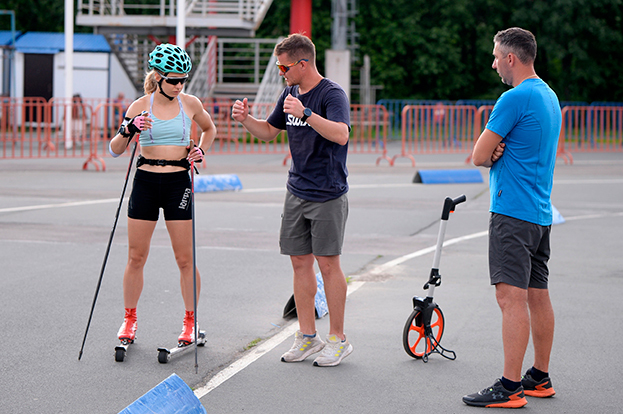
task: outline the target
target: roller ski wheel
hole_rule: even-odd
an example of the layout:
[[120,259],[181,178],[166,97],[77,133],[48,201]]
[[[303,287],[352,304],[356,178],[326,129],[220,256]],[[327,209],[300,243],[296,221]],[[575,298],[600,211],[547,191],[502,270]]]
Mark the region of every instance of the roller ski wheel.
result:
[[[174,355],[179,355],[185,353],[189,350],[194,349],[194,341],[189,343],[188,342],[180,341],[175,348],[168,349],[170,348],[158,347],[158,362],[162,364],[168,363]],[[200,330],[197,336],[197,347],[203,347],[206,342],[206,335],[205,331]]]
[[122,339],[120,344],[115,347],[115,361],[118,362],[123,362],[125,359],[129,346],[135,342],[126,339]]
[[445,321],[443,314],[440,308],[435,306],[432,312],[430,324],[430,336],[427,335],[425,325],[423,319],[423,314],[421,308],[415,308],[406,322],[403,331],[403,347],[407,354],[416,359],[426,359],[438,347],[444,331]]

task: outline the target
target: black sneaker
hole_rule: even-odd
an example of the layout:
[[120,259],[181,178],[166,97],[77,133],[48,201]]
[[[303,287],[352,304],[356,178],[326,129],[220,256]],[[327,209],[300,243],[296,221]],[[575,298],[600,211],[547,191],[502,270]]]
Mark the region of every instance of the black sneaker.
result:
[[530,368],[522,378],[521,382],[524,389],[525,395],[533,397],[537,397],[544,398],[553,396],[556,393],[552,386],[551,379],[547,377],[537,382],[530,374],[531,370]]
[[463,402],[468,405],[481,407],[498,408],[520,408],[527,404],[522,385],[516,391],[509,391],[505,388],[503,386],[499,378],[493,385],[477,393],[467,395],[463,397]]

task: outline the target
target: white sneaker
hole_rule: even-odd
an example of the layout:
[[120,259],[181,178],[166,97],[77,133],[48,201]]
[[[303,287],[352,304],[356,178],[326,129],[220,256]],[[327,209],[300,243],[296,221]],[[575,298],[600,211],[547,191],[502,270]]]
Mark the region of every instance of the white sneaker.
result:
[[281,362],[298,362],[302,361],[312,354],[319,352],[325,347],[325,343],[320,338],[317,334],[312,338],[304,336],[300,330],[296,330],[294,343],[290,350],[283,354],[281,357]]
[[353,351],[353,346],[348,342],[348,338],[342,341],[335,335],[327,335],[327,341],[325,346],[321,355],[316,358],[313,364],[315,366],[328,367],[337,365],[347,356]]

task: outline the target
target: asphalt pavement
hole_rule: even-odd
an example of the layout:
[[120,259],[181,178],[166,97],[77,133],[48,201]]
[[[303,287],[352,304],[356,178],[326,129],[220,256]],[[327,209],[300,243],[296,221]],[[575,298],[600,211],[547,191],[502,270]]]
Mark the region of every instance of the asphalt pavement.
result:
[[[193,389],[208,413],[287,413],[298,411],[358,413],[473,412],[479,409],[465,406],[460,397],[491,385],[502,372],[501,318],[487,272],[488,172],[482,168],[483,183],[425,185],[411,183],[418,169],[468,169],[464,154],[416,156],[416,166],[401,158],[393,168],[373,154],[349,154],[350,212],[341,264],[350,282],[346,313],[346,331],[355,351],[336,368],[313,367],[313,358],[297,364],[280,363],[279,356],[290,347],[296,320],[282,319],[282,311],[292,291],[289,259],[278,253],[278,232],[287,171],[282,155],[211,155],[201,174],[237,174],[243,191],[196,193],[197,260],[203,283],[198,313],[199,326],[208,333],[206,346],[198,349],[198,374],[192,352],[161,365],[157,360],[157,348],[174,346],[184,316],[177,270],[162,217],[155,231],[145,273],[145,286],[138,309],[139,327],[136,341],[121,364],[114,361],[116,334],[123,317],[122,277],[127,255],[126,199],[124,200],[82,359],[78,356],[128,165],[128,158],[106,159],[107,171],[81,170],[83,159],[0,160],[0,344],[2,348],[0,386],[1,411],[16,413],[117,413],[175,372]],[[550,289],[557,321],[550,371],[557,395],[549,399],[530,399],[523,411],[557,413],[608,413],[620,411],[621,323],[623,284],[620,232],[623,227],[623,153],[573,153],[574,164],[557,163],[552,201],[566,222],[553,226]],[[435,290],[435,300],[444,312],[446,324],[441,344],[457,353],[454,361],[433,354],[427,363],[411,358],[403,349],[402,329],[412,310],[412,297],[427,294],[422,288],[430,271],[444,197],[468,196],[448,222],[440,266],[442,285]],[[320,335],[327,334],[328,316],[316,321]],[[524,366],[530,368],[532,352],[529,346]]]

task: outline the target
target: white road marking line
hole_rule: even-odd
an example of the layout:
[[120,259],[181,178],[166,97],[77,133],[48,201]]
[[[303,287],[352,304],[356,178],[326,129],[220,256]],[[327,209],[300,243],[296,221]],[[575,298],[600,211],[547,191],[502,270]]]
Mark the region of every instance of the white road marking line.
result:
[[[206,385],[195,390],[194,394],[200,399],[251,364],[258,359],[292,336],[296,332],[298,325],[293,321],[288,324],[278,333],[264,342],[261,342],[254,350],[254,351],[243,356],[215,375]],[[369,272],[378,275],[393,267],[413,258],[421,256],[435,251],[437,245],[434,245],[400,257],[383,264],[377,266]],[[448,240],[443,243],[443,247],[478,238],[483,237],[488,235],[488,230],[486,230]],[[613,214],[591,215],[571,217],[566,220],[574,220],[623,215],[623,211]],[[356,281],[349,284],[347,295],[349,295],[365,284],[365,282],[360,281]]]
[[118,199],[110,199],[90,200],[75,202],[70,202],[55,204],[49,204],[29,206],[18,207],[8,208],[4,208],[0,209],[0,213],[9,212],[15,212],[36,210],[45,209],[55,208],[70,207],[88,205],[110,203],[115,201],[117,202],[120,200]]
[[[100,200],[90,200],[74,202],[70,202],[55,204],[50,204],[5,208],[0,209],[0,213],[9,212],[16,212],[55,208],[69,207],[117,202],[120,199],[102,199]],[[555,180],[553,184],[614,184],[623,183],[623,179],[587,179],[583,180]],[[350,189],[385,188],[392,188],[411,187],[414,183],[381,183],[377,184],[361,184],[350,185]],[[264,188],[244,189],[237,192],[244,193],[258,193],[279,192],[287,190],[285,187]]]
[[[194,393],[197,398],[201,398],[241,371],[255,361],[273,349],[294,334],[298,328],[298,324],[292,321],[279,332],[267,340],[261,342],[250,352],[240,358],[214,376],[210,380],[206,385],[196,389]],[[359,289],[365,282],[359,282],[355,281],[350,283],[348,287],[347,296]]]
[[[298,328],[298,324],[293,321],[278,333],[264,342],[262,342],[250,352],[240,358],[211,378],[206,385],[195,390],[194,394],[200,399],[261,357],[292,336]],[[370,273],[379,274],[389,269],[410,259],[432,252],[436,249],[436,245],[400,257],[378,266]],[[483,231],[449,240],[443,243],[443,246],[447,246],[475,238],[486,236],[489,231]],[[349,284],[347,295],[348,296],[366,283],[358,280]]]

